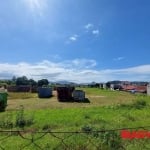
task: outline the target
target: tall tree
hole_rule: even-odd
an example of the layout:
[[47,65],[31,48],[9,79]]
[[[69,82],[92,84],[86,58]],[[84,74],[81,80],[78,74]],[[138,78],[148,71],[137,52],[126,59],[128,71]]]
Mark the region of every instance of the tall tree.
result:
[[21,76],[23,77],[18,77],[16,80],[16,85],[29,85],[29,81],[27,77],[25,76]]
[[43,86],[47,86],[49,83],[50,82],[46,79],[40,79],[42,80],[38,80],[38,86],[41,86],[39,87]]
[[35,80],[31,79],[29,79],[29,84],[32,86],[36,86],[37,84],[37,82]]

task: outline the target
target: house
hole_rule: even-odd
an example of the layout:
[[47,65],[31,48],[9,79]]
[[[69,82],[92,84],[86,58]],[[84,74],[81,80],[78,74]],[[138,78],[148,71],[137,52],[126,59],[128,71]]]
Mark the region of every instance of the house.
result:
[[122,86],[123,90],[122,88],[123,91],[127,91],[134,92],[132,91],[136,92],[141,93],[146,93],[147,89],[147,87],[143,85],[124,85]]

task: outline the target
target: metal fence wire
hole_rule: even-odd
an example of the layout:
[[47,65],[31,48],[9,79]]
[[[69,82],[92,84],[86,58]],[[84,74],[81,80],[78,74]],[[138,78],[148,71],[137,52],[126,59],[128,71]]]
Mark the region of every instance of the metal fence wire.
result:
[[41,131],[25,130],[0,130],[0,149],[3,150],[135,150],[149,150],[150,148],[150,126],[146,127],[128,128],[127,128],[108,130],[92,131],[88,130],[84,131],[66,132],[53,132],[49,130],[45,131]]

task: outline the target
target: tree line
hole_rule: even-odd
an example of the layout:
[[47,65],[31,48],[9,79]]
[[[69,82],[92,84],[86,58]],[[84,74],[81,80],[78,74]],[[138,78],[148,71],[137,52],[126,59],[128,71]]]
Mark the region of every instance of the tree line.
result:
[[39,86],[39,87],[43,86],[47,86],[49,83],[50,82],[46,79],[43,79],[36,81],[33,79],[29,79],[25,76],[17,77],[13,76],[12,79],[8,80],[0,80],[0,84],[1,86],[14,85],[18,86],[22,85],[27,86],[25,85],[35,86]]

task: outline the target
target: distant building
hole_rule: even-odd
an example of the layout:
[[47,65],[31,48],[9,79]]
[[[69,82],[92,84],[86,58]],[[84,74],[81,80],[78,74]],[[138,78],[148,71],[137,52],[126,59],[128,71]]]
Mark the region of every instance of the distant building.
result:
[[150,82],[147,86],[147,95],[150,95]]
[[110,89],[113,90],[114,90],[114,84],[110,84]]
[[106,89],[106,83],[103,83],[103,89]]

